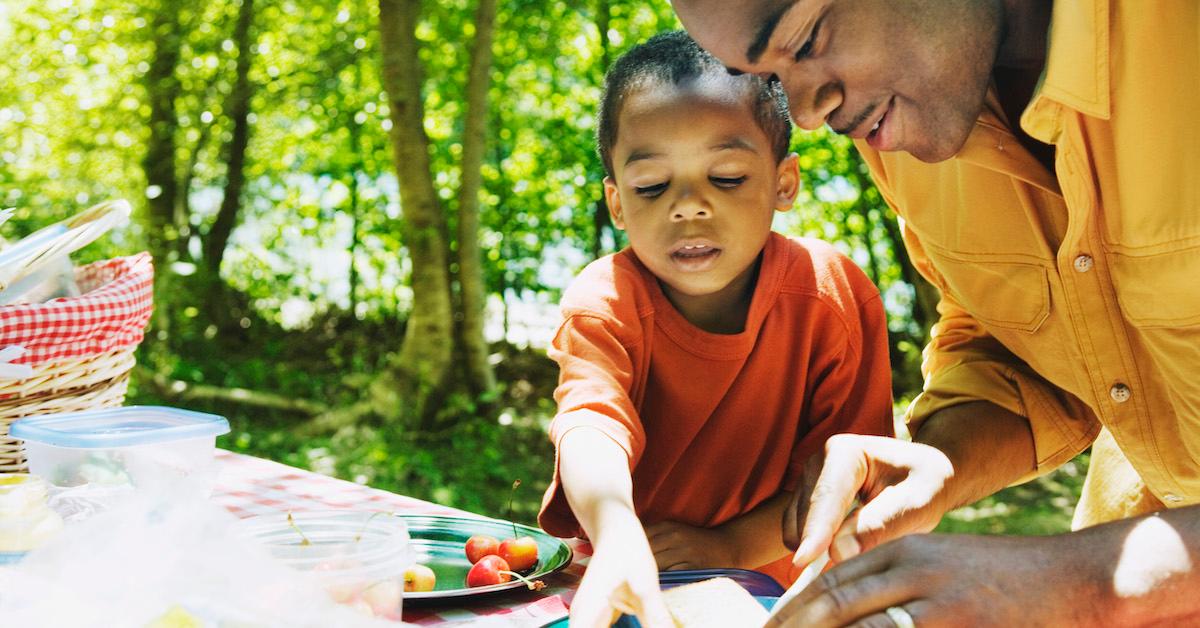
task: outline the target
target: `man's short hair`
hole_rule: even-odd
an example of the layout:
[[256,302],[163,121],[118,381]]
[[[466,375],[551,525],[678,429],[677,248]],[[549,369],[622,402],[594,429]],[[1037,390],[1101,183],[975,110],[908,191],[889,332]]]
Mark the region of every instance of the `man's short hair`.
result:
[[[676,85],[709,74],[734,75],[718,60],[702,48],[683,30],[661,33],[631,49],[619,58],[606,75],[597,128],[597,148],[608,176],[613,176],[612,150],[617,138],[617,123],[624,100],[632,91],[657,83]],[[753,114],[757,123],[770,139],[776,161],[782,160],[788,152],[791,136],[791,125],[785,93],[777,80],[765,80],[755,75],[741,74],[736,80],[746,82],[747,87],[754,95]]]

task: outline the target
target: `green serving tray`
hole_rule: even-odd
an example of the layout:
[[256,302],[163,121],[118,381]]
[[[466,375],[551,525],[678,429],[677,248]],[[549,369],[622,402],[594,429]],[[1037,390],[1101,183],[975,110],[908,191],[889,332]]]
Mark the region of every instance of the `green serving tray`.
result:
[[[465,554],[465,542],[473,535],[489,535],[501,540],[513,536],[513,524],[507,521],[479,518],[428,515],[399,515],[407,525],[415,561],[431,568],[436,574],[435,590],[427,592],[409,592],[404,594],[405,604],[432,603],[525,588],[525,584],[517,580],[491,586],[468,588],[465,582],[471,564]],[[572,561],[572,550],[561,540],[549,535],[540,529],[515,523],[517,535],[533,537],[538,545],[538,564],[527,573],[521,574],[533,579],[542,578],[566,567]]]

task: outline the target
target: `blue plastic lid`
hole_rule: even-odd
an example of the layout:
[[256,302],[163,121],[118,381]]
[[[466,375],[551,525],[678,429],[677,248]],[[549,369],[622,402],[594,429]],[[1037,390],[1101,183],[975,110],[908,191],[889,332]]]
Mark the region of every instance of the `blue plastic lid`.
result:
[[160,443],[194,438],[213,437],[230,432],[228,421],[221,416],[161,406],[128,406],[110,409],[54,414],[22,418],[10,424],[9,433],[12,437],[59,447],[80,448],[108,448]]

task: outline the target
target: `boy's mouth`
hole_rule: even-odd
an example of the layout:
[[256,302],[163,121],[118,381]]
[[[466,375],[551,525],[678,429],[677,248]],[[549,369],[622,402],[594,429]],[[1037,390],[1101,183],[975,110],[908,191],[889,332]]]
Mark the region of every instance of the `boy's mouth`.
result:
[[706,241],[689,241],[679,243],[671,249],[669,254],[672,259],[685,270],[697,271],[706,269],[721,254],[721,249]]

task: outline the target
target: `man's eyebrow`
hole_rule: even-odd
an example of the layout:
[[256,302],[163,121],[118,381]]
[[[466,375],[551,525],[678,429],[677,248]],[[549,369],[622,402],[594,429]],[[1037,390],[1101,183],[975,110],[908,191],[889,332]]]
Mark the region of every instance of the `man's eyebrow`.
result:
[[752,63],[756,63],[763,53],[768,45],[775,29],[782,17],[791,7],[793,3],[786,2],[781,4],[770,13],[765,16],[759,29],[754,39],[748,48],[746,54],[747,59]]

